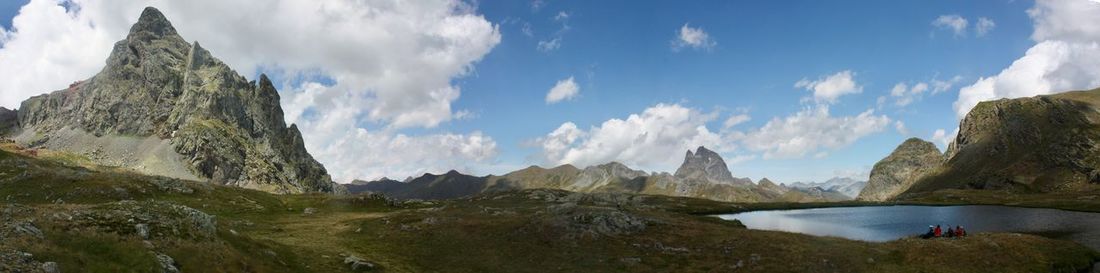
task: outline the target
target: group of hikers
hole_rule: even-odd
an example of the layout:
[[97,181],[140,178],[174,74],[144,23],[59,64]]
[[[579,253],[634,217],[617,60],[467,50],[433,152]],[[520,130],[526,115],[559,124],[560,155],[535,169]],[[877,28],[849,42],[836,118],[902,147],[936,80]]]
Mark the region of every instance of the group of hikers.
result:
[[930,224],[928,232],[920,236],[920,238],[924,239],[939,238],[943,237],[948,238],[963,237],[967,236],[966,230],[961,226],[957,226],[954,228],[948,227],[945,233],[940,225],[931,226]]

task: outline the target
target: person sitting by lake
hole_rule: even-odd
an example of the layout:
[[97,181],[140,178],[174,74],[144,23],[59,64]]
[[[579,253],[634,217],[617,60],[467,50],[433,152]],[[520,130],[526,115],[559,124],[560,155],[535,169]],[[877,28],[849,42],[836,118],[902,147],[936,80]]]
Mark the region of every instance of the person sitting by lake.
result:
[[934,226],[930,225],[928,228],[928,232],[920,236],[920,238],[925,239],[930,239],[934,237]]
[[955,230],[957,238],[958,237],[964,237],[966,236],[966,232],[964,228],[961,226],[957,226]]
[[935,229],[934,230],[934,237],[938,237],[937,238],[942,236],[942,230],[940,225],[936,225]]
[[948,230],[946,232],[945,237],[950,238],[956,237],[955,236],[955,230],[949,226]]

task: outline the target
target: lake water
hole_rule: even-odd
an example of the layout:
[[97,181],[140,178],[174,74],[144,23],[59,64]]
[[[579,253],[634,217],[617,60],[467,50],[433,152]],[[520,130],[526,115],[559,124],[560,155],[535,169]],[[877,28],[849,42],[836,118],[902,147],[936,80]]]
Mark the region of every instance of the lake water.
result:
[[930,225],[942,225],[945,232],[948,226],[962,225],[970,234],[981,232],[1005,232],[1028,233],[1075,241],[1096,250],[1100,250],[1100,213],[1075,212],[1052,209],[1026,208],[999,206],[871,206],[867,207],[848,207],[758,211],[733,214],[719,215],[722,219],[738,219],[750,229],[786,231],[821,236],[832,236],[867,241],[882,242],[925,233]]

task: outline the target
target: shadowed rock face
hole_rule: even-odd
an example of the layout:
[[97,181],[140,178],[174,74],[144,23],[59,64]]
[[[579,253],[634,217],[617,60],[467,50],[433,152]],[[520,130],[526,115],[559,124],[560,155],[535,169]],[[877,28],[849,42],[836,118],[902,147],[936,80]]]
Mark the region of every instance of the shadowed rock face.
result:
[[910,188],[917,181],[940,165],[943,159],[942,155],[933,143],[916,138],[910,138],[897,147],[891,154],[874,165],[866,186],[859,195],[857,199],[867,201],[882,201],[890,199]]
[[1,107],[0,108],[0,136],[4,136],[18,128],[18,115],[16,111],[11,110]]
[[[75,83],[70,88],[31,98],[21,104],[18,118],[23,130],[43,135],[45,139],[37,139],[29,144],[49,143],[49,134],[67,128],[81,130],[99,138],[124,137],[149,137],[169,140],[175,152],[182,156],[182,164],[197,177],[219,183],[279,193],[326,192],[343,192],[343,187],[333,182],[322,165],[312,158],[305,149],[302,137],[296,126],[286,127],[277,91],[265,75],[260,76],[259,82],[248,81],[195,42],[190,44],[180,37],[167,19],[156,8],[146,8],[125,39],[116,43],[102,71],[89,79]],[[141,166],[126,166],[142,171]],[[51,145],[64,149],[64,144]]]

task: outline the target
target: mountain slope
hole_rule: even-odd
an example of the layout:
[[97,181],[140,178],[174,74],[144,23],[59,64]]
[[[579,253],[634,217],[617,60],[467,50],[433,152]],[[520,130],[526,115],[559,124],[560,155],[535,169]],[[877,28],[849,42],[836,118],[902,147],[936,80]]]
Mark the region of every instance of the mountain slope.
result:
[[1100,88],[1088,91],[1079,91],[1043,96],[982,102],[973,108],[961,122],[959,133],[946,152],[946,162],[937,172],[924,178],[910,189],[910,193],[928,192],[943,189],[999,189],[1017,192],[1039,192],[1072,191],[1095,186],[1100,182],[1100,114]]
[[939,166],[942,161],[942,156],[935,144],[916,138],[910,138],[901,144],[889,155],[875,164],[871,172],[866,186],[860,193],[857,199],[867,201],[882,201],[890,199],[907,190],[918,180]]
[[102,71],[89,79],[73,84],[70,88],[31,98],[23,102],[18,112],[18,119],[23,132],[14,138],[24,145],[72,152],[83,155],[100,164],[130,168],[143,173],[188,179],[202,180],[277,193],[340,192],[344,189],[330,179],[326,171],[305,149],[301,134],[295,125],[286,126],[277,91],[265,75],[260,76],[259,82],[249,81],[215,58],[197,43],[189,44],[176,31],[169,21],[155,8],[146,8],[125,39],[116,43]]

